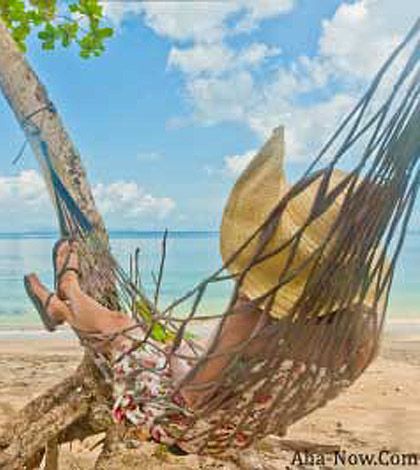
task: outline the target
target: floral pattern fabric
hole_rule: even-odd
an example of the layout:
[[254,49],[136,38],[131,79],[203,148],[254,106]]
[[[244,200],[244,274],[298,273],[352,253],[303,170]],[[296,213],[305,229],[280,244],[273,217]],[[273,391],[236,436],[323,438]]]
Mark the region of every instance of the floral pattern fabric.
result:
[[[251,390],[238,396],[236,408],[239,412],[233,415],[227,412],[222,406],[207,418],[197,418],[192,410],[188,409],[181,395],[173,390],[171,371],[168,364],[166,351],[161,346],[150,339],[138,349],[132,350],[132,344],[126,344],[115,351],[114,356],[120,359],[114,361],[113,372],[113,387],[114,403],[112,412],[114,420],[119,423],[128,423],[136,428],[136,436],[143,440],[150,439],[171,446],[175,444],[188,453],[223,454],[231,453],[248,446],[254,437],[253,427],[242,426],[238,431],[238,424],[241,419],[240,409],[244,410],[255,392]],[[274,395],[255,396],[255,402],[248,420],[254,424],[272,403]]]

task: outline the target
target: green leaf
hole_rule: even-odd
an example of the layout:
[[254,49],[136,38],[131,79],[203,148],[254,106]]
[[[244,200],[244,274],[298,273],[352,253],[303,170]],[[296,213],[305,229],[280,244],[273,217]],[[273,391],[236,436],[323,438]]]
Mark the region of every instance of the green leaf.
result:
[[106,27],[107,28],[102,28],[97,31],[99,32],[97,32],[100,37],[104,39],[107,38],[112,37],[114,33],[114,31],[112,28]]
[[55,43],[50,41],[42,43],[42,48],[45,50],[53,50],[55,47]]
[[[105,40],[113,36],[113,29],[102,24],[103,18],[103,9],[98,0],[70,0],[72,3],[62,2],[66,7],[69,15],[64,12],[62,16],[58,16],[58,0],[0,0],[0,17],[9,30],[21,50],[26,50],[25,41],[34,28],[35,33],[39,39],[44,50],[53,50],[58,42],[62,47],[67,48],[75,41],[80,47],[80,54],[81,58],[98,57],[105,51]],[[79,24],[83,21],[87,22],[87,28],[79,28]]]
[[160,342],[165,342],[166,336],[166,334],[164,328],[159,324],[155,324],[152,329],[152,338],[157,341]]
[[81,10],[79,10],[79,5],[75,4],[70,4],[68,7],[70,12],[73,13],[77,13]]

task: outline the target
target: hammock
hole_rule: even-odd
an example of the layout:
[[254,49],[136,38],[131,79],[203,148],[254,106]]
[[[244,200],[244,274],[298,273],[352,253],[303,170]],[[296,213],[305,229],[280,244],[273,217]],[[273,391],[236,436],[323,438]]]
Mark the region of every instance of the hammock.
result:
[[[301,294],[291,307],[287,316],[257,333],[270,344],[263,353],[244,362],[242,353],[248,342],[230,354],[229,364],[215,382],[207,384],[209,390],[216,390],[205,403],[192,413],[188,410],[177,410],[188,419],[188,427],[180,438],[184,442],[200,442],[199,454],[227,454],[240,435],[243,448],[269,434],[284,435],[288,426],[325,404],[354,382],[373,359],[380,341],[395,265],[401,249],[420,183],[419,166],[420,144],[419,21],[395,50],[377,74],[367,91],[311,164],[303,176],[277,204],[264,222],[222,267],[165,308],[159,308],[157,298],[150,300],[140,283],[137,269],[127,273],[110,254],[106,269],[96,263],[98,253],[108,249],[59,178],[49,157],[48,146],[34,129],[33,137],[37,142],[54,197],[62,234],[79,239],[83,287],[92,295],[103,298],[103,283],[114,284],[119,309],[126,311],[147,333],[134,346],[141,349],[150,343],[162,345],[161,352],[168,362],[173,355],[183,356],[178,346],[188,344],[191,371],[175,386],[177,390],[187,386],[205,361],[211,358],[224,324],[233,311],[243,285],[252,269],[271,257],[288,252],[288,263],[278,273],[275,283],[260,298],[252,300],[256,306],[268,312],[276,297],[310,262],[310,274]],[[314,181],[318,182],[317,196],[305,222],[286,242],[266,250],[271,238],[289,205]],[[324,240],[302,266],[297,266],[294,258],[302,239],[313,224],[324,215],[337,198],[341,198],[341,210]],[[223,312],[214,316],[202,311],[210,286],[216,283],[232,283],[232,295]],[[373,343],[366,365],[362,370],[354,367],[355,354],[366,336]],[[253,255],[242,272],[230,273],[229,268],[253,242],[255,247]],[[218,323],[211,345],[204,354],[197,339],[197,331],[204,332]],[[340,165],[347,166],[348,173],[333,190],[329,190],[332,171]],[[163,410],[162,422],[174,412],[171,397],[159,404]],[[103,367],[105,359],[97,351],[91,350],[106,378],[110,379],[109,369]],[[258,404],[269,395],[270,405],[259,409]],[[368,191],[362,182],[367,182],[377,191]],[[352,350],[345,349],[351,340]]]

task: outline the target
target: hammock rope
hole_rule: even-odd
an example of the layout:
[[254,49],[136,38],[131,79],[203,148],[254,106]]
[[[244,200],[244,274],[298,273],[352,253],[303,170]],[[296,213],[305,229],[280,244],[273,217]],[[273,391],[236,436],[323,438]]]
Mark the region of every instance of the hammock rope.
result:
[[[188,429],[180,437],[183,441],[200,443],[199,453],[228,454],[240,434],[244,448],[267,434],[282,435],[290,425],[326,403],[355,381],[375,356],[383,328],[395,266],[405,237],[420,185],[419,163],[420,145],[419,20],[401,44],[394,51],[375,77],[366,93],[340,125],[301,178],[277,204],[264,222],[223,266],[185,294],[160,310],[157,306],[161,281],[161,274],[153,301],[144,290],[136,267],[128,275],[113,257],[108,270],[100,270],[95,262],[96,254],[104,250],[103,242],[58,175],[49,156],[48,147],[35,130],[33,136],[44,159],[54,195],[61,233],[79,239],[83,283],[88,292],[101,292],[101,283],[110,282],[116,286],[120,310],[127,312],[145,332],[141,341],[133,340],[133,350],[147,346],[158,349],[167,366],[172,356],[188,360],[193,367],[175,387],[176,392],[186,387],[192,390],[199,389],[191,380],[208,360],[216,358],[215,348],[228,317],[235,314],[235,307],[248,274],[258,265],[280,253],[288,253],[287,263],[279,270],[275,284],[258,298],[252,299],[253,305],[269,313],[277,295],[310,265],[310,274],[300,296],[292,306],[288,316],[261,329],[257,335],[267,343],[264,353],[244,361],[243,353],[255,337],[229,352],[229,364],[215,380],[199,387],[212,393],[206,403],[192,413],[182,409],[189,421]],[[315,181],[319,183],[317,195],[306,221],[287,241],[267,251],[267,247],[284,213],[299,194]],[[323,216],[338,198],[343,199],[340,212],[323,241],[306,260],[297,265],[296,254],[304,236],[312,225]],[[232,294],[223,312],[211,316],[203,311],[208,288],[215,283],[232,283]],[[238,257],[257,240],[255,253],[241,272],[233,274],[226,271]],[[367,337],[374,344],[364,369],[355,368],[355,353]],[[350,156],[351,168],[347,175],[333,190],[329,190],[332,172]],[[197,335],[215,327],[213,339],[206,351],[196,340]],[[110,369],[103,368],[104,358],[90,346],[92,338],[84,343],[90,348],[106,378],[112,380]],[[169,396],[161,405],[164,412],[161,423],[174,414],[174,405]],[[389,72],[400,59],[405,64],[398,75]],[[257,405],[267,395],[271,397],[270,405],[260,410]],[[187,344],[190,356],[178,350],[182,343]],[[122,333],[129,338],[134,327]],[[349,343],[353,346],[350,353],[346,348]],[[388,92],[384,98],[383,85]]]

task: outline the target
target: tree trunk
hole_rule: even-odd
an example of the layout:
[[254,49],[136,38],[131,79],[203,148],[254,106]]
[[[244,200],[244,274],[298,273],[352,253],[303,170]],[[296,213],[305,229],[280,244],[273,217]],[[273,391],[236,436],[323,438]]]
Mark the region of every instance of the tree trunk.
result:
[[[104,225],[95,205],[88,181],[78,153],[64,127],[58,114],[50,100],[44,87],[16,45],[4,24],[0,20],[0,87],[3,93],[31,144],[34,152],[38,158],[42,169],[45,170],[44,163],[41,158],[35,140],[31,138],[31,129],[34,125],[40,133],[40,137],[47,143],[52,161],[58,174],[82,210],[86,214],[97,229],[105,235]],[[46,171],[45,176],[49,185],[49,177]]]
[[[106,404],[109,399],[109,391],[101,379],[90,357],[85,354],[85,358],[75,374],[26,406],[0,436],[0,468],[5,469],[15,469],[30,468],[38,464],[44,452],[45,446],[53,441],[62,442],[104,431],[110,426],[109,414],[106,410]],[[108,239],[103,222],[96,208],[89,184],[78,153],[69,137],[55,108],[52,104],[45,89],[23,55],[18,49],[4,24],[0,20],[0,87],[30,143],[39,162],[51,194],[51,183],[38,145],[40,140],[34,138],[34,130],[47,145],[51,160],[57,173],[81,209],[88,217],[95,228],[96,232],[105,242],[106,249]],[[94,292],[96,299],[109,299],[114,286],[104,283],[102,292]],[[99,268],[110,260],[103,253],[98,256],[97,262]]]

